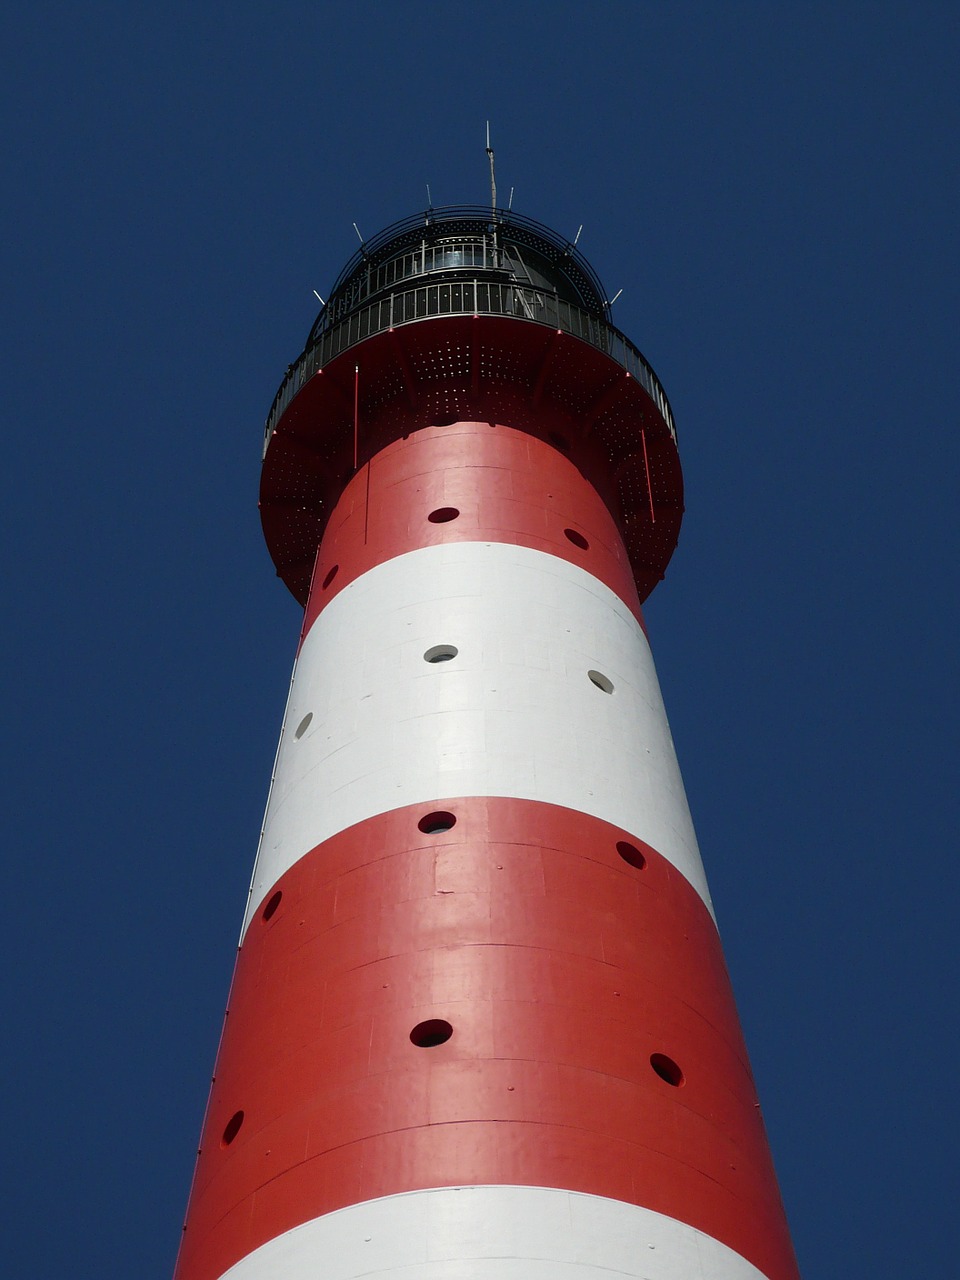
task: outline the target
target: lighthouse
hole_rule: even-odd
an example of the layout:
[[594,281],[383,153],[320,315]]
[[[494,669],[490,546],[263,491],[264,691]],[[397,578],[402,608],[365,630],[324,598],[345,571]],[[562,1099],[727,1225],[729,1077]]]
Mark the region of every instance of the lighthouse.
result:
[[176,1280],[762,1280],[797,1280],[798,1274],[697,843],[656,676],[641,605],[663,575],[677,540],[684,502],[675,423],[664,389],[640,350],[613,325],[606,291],[574,243],[531,219],[495,207],[447,207],[406,218],[361,245],[342,271],[267,414],[260,496],[263,531],[278,574],[305,610],[177,1263]]

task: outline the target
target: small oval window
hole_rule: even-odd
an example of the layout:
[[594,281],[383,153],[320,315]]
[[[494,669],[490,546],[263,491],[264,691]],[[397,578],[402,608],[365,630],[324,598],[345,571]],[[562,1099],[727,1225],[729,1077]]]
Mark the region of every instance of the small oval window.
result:
[[238,1110],[230,1119],[224,1129],[221,1140],[221,1147],[227,1147],[233,1142],[239,1132],[244,1120],[244,1110]]
[[599,689],[608,694],[612,694],[614,687],[613,683],[603,674],[595,670],[590,670],[587,674],[591,682]]
[[423,656],[425,661],[432,664],[440,663],[452,660],[458,655],[458,651],[457,647],[449,644],[440,644],[432,647],[425,652]]
[[443,1043],[450,1039],[453,1029],[450,1023],[442,1019],[431,1019],[417,1024],[410,1033],[410,1040],[416,1047],[434,1047]]
[[265,922],[269,921],[276,912],[282,899],[282,891],[276,890],[267,902],[262,911],[261,915],[261,919]]
[[448,811],[434,811],[422,817],[418,823],[419,830],[426,834],[435,834],[450,830],[456,825],[456,816]]
[[654,1053],[650,1059],[651,1066],[658,1076],[673,1087],[679,1087],[683,1085],[685,1080],[682,1070],[677,1063],[666,1055],[661,1053]]
[[589,542],[583,535],[576,530],[571,528],[565,528],[564,533],[569,542],[582,550],[587,550],[589,547]]
[[617,852],[625,862],[639,870],[643,870],[646,865],[646,859],[642,853],[636,846],[629,842],[625,841],[618,841],[616,845]]

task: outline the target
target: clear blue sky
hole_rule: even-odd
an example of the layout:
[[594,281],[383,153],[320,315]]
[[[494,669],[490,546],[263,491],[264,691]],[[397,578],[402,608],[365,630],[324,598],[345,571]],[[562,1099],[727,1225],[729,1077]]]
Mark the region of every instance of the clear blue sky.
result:
[[322,294],[356,246],[353,221],[367,234],[426,205],[485,200],[484,120],[492,119],[500,189],[520,211],[574,235],[612,294],[623,287],[614,318],[652,360],[676,411],[687,485],[687,516],[675,560],[648,607],[649,626],[802,1268],[808,1280],[953,1275],[956,1266],[957,860],[957,257],[959,8],[949,3],[416,3],[290,4],[36,4],[8,16],[1,75],[6,418],[4,739],[6,892],[4,1026],[5,1269],[19,1280],[170,1276],[298,628],[298,609],[272,574],[255,510],[262,422],[285,367],[299,352]]

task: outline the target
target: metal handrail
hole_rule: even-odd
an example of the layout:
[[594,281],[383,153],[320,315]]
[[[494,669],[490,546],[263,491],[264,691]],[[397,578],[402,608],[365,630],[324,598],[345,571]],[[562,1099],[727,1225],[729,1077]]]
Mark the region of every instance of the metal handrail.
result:
[[438,316],[461,315],[489,315],[506,316],[556,329],[582,339],[617,362],[642,385],[655,402],[675,441],[676,433],[670,405],[657,376],[638,349],[614,326],[548,291],[478,278],[440,283],[423,283],[409,289],[392,293],[356,310],[328,330],[290,366],[271,407],[265,423],[264,455],[279,418],[308,380],[340,354],[377,333]]

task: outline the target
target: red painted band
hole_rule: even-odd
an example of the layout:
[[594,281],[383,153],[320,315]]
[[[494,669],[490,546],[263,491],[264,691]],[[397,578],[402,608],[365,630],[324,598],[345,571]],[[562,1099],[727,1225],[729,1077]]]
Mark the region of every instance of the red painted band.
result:
[[461,541],[510,543],[543,551],[583,567],[616,593],[643,625],[639,600],[627,554],[613,519],[593,487],[558,449],[521,431],[488,423],[464,422],[450,426],[425,428],[386,447],[348,484],[325,528],[304,621],[304,637],[327,602],[350,582],[378,564],[421,547]]
[[[385,1195],[440,1185],[517,1184],[564,1188],[636,1203],[690,1224],[739,1252],[772,1280],[796,1280],[797,1272],[716,929],[700,897],[669,863],[610,824],[563,808],[503,798],[464,798],[435,806],[457,820],[451,829],[424,833],[429,804],[395,810],[343,831],[307,855],[279,880],[241,948],[176,1280],[211,1280],[263,1242],[326,1212]],[[427,1048],[410,1042],[413,1028],[436,1019],[450,1023],[451,1038]],[[425,828],[449,826],[449,818],[435,817]]]

